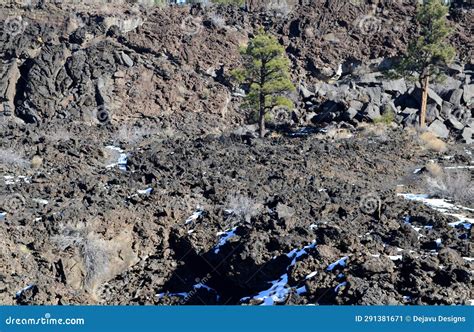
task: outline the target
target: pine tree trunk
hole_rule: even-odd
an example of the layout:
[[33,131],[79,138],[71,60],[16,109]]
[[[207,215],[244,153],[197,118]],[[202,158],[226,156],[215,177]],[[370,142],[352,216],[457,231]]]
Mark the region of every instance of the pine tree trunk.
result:
[[260,138],[263,138],[265,134],[265,108],[264,101],[265,99],[262,93],[260,96],[260,101],[259,120],[259,134]]
[[420,119],[419,123],[421,128],[423,128],[426,126],[426,122],[427,102],[428,94],[429,82],[429,78],[428,76],[424,78],[423,78],[421,82],[422,94],[422,98],[420,114]]
[[260,138],[263,138],[265,134],[265,120],[264,113],[263,115],[261,112],[260,117],[259,134]]
[[265,65],[266,65],[262,60],[262,66],[260,69],[260,81],[259,102],[259,134],[260,138],[263,138],[265,134],[265,95],[263,91],[264,86],[265,82],[264,80],[265,74]]

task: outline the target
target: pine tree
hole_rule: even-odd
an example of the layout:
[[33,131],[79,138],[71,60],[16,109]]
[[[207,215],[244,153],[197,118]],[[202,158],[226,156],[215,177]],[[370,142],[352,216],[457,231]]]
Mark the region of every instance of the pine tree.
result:
[[422,91],[422,97],[419,123],[420,127],[424,127],[426,123],[426,113],[429,84],[431,80],[437,80],[441,77],[446,66],[455,57],[455,50],[452,46],[448,45],[446,40],[451,33],[451,29],[448,25],[446,16],[448,15],[449,8],[443,4],[441,0],[425,0],[418,10],[416,19],[421,28],[420,35],[409,43],[408,49],[406,54],[395,71],[395,73],[406,77],[417,78],[420,84]]
[[246,83],[250,85],[250,90],[246,98],[247,105],[252,108],[258,111],[260,137],[263,137],[265,133],[265,116],[267,112],[278,106],[281,106],[289,108],[293,107],[293,102],[284,95],[296,89],[290,80],[289,69],[290,63],[285,53],[284,47],[272,36],[260,30],[257,35],[252,38],[247,46],[240,51],[244,59],[244,68],[233,71],[233,76],[241,83]]

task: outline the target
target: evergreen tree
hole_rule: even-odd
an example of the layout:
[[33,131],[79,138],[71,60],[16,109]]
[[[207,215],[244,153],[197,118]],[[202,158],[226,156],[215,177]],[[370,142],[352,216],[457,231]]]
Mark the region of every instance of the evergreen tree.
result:
[[446,66],[455,56],[455,50],[452,46],[448,45],[446,39],[450,35],[451,30],[447,23],[447,16],[449,8],[442,3],[442,0],[425,0],[418,10],[416,19],[421,28],[420,36],[411,41],[406,54],[395,71],[396,74],[408,77],[417,78],[420,84],[422,91],[422,95],[419,126],[424,128],[426,121],[426,115],[428,91],[430,81],[439,79],[442,75],[443,70]]
[[258,111],[259,131],[260,137],[263,137],[265,133],[265,115],[275,107],[280,106],[291,108],[293,105],[292,101],[285,96],[285,94],[296,89],[290,80],[289,69],[290,63],[285,53],[284,47],[272,36],[260,30],[257,35],[252,38],[247,46],[240,51],[244,59],[244,68],[235,70],[232,75],[240,82],[249,84],[250,90],[246,98],[248,106]]

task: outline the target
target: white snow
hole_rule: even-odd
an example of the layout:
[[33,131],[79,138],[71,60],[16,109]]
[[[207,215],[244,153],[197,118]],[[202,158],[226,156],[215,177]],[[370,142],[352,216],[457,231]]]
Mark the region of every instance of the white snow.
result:
[[237,230],[237,227],[235,227],[230,230],[225,232],[221,232],[217,233],[217,236],[221,236],[219,243],[215,246],[214,251],[215,254],[219,253],[220,249],[228,240],[236,235],[235,231]]
[[143,195],[148,195],[152,193],[153,189],[151,188],[147,188],[143,190],[137,190],[137,193]]
[[[256,295],[252,297],[245,297],[240,300],[241,302],[246,301],[252,298],[263,302],[260,304],[263,306],[272,305],[283,302],[287,299],[289,293],[292,288],[288,284],[288,273],[291,267],[295,265],[298,258],[307,253],[307,249],[313,248],[317,245],[315,239],[313,242],[306,246],[301,249],[295,249],[290,251],[286,256],[293,259],[287,268],[287,273],[283,274],[279,279],[269,282],[273,285],[269,289],[261,291]],[[299,295],[303,290],[307,290],[303,287],[301,287],[295,290]]]
[[473,262],[474,261],[474,257],[463,257],[463,259],[469,262]]
[[402,260],[402,255],[390,255],[388,256],[391,260],[395,261],[398,260]]
[[106,166],[106,168],[112,168],[116,166],[118,166],[120,170],[125,171],[128,169],[126,168],[128,160],[127,159],[127,155],[120,147],[112,146],[106,146],[106,148],[111,150],[118,151],[120,154],[116,163],[113,163]]
[[189,217],[186,219],[185,224],[186,225],[187,225],[198,219],[202,216],[204,211],[203,210],[202,208],[198,206],[196,211]]
[[456,205],[447,201],[444,199],[432,198],[428,195],[424,194],[398,194],[396,195],[401,196],[408,200],[412,200],[414,201],[421,202],[426,205],[446,215],[452,216],[460,220],[456,222],[450,223],[448,224],[454,227],[460,224],[464,224],[465,228],[469,229],[472,226],[467,224],[474,224],[474,218],[469,218],[461,214],[457,213],[452,213],[452,211],[456,211],[463,210],[473,211],[473,209],[459,205]]
[[0,220],[4,220],[6,218],[7,214],[6,212],[0,212]]
[[305,277],[306,281],[307,280],[313,277],[317,274],[317,271],[314,271],[312,272]]
[[[291,288],[287,285],[288,283],[288,273],[284,273],[278,280],[272,281],[272,285],[269,289],[262,291],[253,297],[254,299],[263,301],[262,305],[266,306],[267,305],[273,305],[276,303],[280,303],[286,300],[287,297]],[[242,299],[243,300],[246,298]]]
[[328,266],[327,271],[332,271],[335,267],[339,266],[344,267],[346,266],[346,261],[348,258],[348,256],[344,256],[346,257],[343,257],[337,261],[333,263]]
[[474,169],[474,166],[448,166],[450,167],[445,167],[445,169]]
[[29,285],[20,290],[15,293],[17,294],[15,294],[17,298],[21,296],[23,293],[24,292],[34,287],[34,285]]
[[47,200],[43,199],[38,199],[37,198],[33,199],[34,202],[39,204],[42,205],[47,205],[49,202]]
[[307,292],[306,286],[301,286],[303,287],[300,287],[296,289],[296,293],[299,295],[303,294]]
[[6,175],[5,177],[4,175],[5,184],[8,185],[12,185],[18,183],[23,182],[28,184],[31,183],[31,177],[25,176],[16,176]]
[[336,294],[342,286],[343,287],[347,285],[347,282],[344,282],[340,283],[340,284],[336,286],[335,290]]

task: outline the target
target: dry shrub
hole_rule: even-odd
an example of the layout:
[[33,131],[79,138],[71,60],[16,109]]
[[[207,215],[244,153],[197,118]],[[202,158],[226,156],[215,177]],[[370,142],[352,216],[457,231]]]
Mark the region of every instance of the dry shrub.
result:
[[434,162],[430,162],[425,166],[427,171],[429,172],[430,176],[435,177],[439,177],[444,175],[444,169],[438,164]]
[[251,222],[251,218],[257,216],[261,213],[262,209],[262,205],[257,203],[252,199],[246,196],[240,195],[231,195],[228,197],[228,201],[226,209],[229,215],[228,220],[232,222],[233,226],[242,222],[249,223]]
[[445,143],[435,135],[432,133],[427,131],[422,133],[419,136],[422,146],[431,151],[442,153],[447,151],[447,148]]
[[37,155],[34,155],[31,161],[31,166],[33,169],[37,169],[40,168],[43,162],[43,158]]
[[436,197],[453,200],[456,203],[466,204],[471,206],[474,202],[474,182],[469,171],[459,169],[447,171],[442,169],[440,170],[435,166],[424,179],[424,183],[425,191],[430,195]]
[[292,10],[292,6],[288,4],[289,3],[285,0],[270,0],[265,6],[266,10],[273,13],[278,16],[282,16],[284,17],[288,15]]
[[225,27],[226,23],[226,19],[214,13],[213,12],[210,16],[210,19],[213,25],[218,28],[221,29]]
[[360,131],[361,135],[364,137],[375,137],[384,140],[384,139],[388,139],[387,132],[388,126],[380,124],[364,123],[362,123],[358,125],[357,130]]
[[51,143],[56,144],[54,143],[69,141],[72,137],[73,139],[73,134],[68,130],[61,128],[56,128],[55,130],[48,132],[45,136],[46,140]]
[[8,166],[15,166],[23,168],[26,168],[29,164],[29,163],[21,151],[22,150],[16,149],[0,149],[0,164],[2,164]]
[[83,226],[74,227],[68,226],[63,226],[61,234],[57,236],[53,237],[53,242],[63,251],[68,248],[72,248],[78,250],[83,262],[85,273],[84,286],[88,288],[92,288],[108,274],[110,269],[110,251],[108,247],[107,242],[88,230]]
[[114,144],[118,145],[119,143],[136,144],[143,140],[146,137],[156,134],[159,131],[154,129],[145,127],[132,126],[123,124],[118,130],[115,134],[114,139]]

